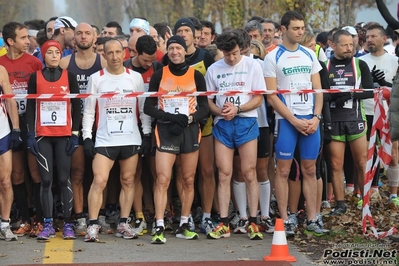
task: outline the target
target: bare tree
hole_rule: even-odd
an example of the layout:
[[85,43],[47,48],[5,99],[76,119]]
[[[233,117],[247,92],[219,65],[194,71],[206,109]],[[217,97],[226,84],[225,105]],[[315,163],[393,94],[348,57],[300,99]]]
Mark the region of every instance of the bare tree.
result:
[[0,26],[1,28],[8,22],[17,20],[17,17],[21,11],[23,6],[27,5],[27,0],[13,1],[0,0]]

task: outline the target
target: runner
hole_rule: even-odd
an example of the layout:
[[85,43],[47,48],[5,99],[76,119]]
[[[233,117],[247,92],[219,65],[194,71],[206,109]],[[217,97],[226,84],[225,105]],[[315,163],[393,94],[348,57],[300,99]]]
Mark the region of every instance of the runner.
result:
[[[182,203],[180,222],[180,226],[176,233],[176,237],[184,239],[198,239],[198,234],[189,230],[189,215],[194,196],[194,182],[201,137],[199,121],[208,116],[209,112],[206,97],[172,97],[159,97],[157,109],[157,98],[147,98],[145,104],[145,113],[158,120],[155,131],[157,146],[155,158],[156,162],[156,178],[154,192],[154,199],[156,215],[156,231],[151,243],[156,244],[162,244],[166,242],[164,234],[164,214],[167,201],[167,191],[170,183],[173,166],[178,154],[181,160],[181,175],[175,176],[177,179],[181,178],[182,189],[180,198]],[[172,36],[167,43],[167,54],[170,61],[168,65],[154,73],[149,84],[149,91],[174,92],[180,91],[184,92],[205,91],[205,82],[202,74],[186,64],[185,59],[187,48],[185,41],[181,36]]]
[[[73,198],[70,181],[71,156],[78,147],[79,124],[81,120],[80,113],[80,100],[76,98],[69,100],[64,99],[38,100],[29,100],[27,107],[27,116],[28,138],[27,143],[29,151],[36,157],[42,182],[40,194],[44,217],[44,230],[37,235],[37,239],[47,240],[55,235],[55,231],[53,227],[53,197],[52,188],[54,159],[57,166],[57,175],[61,193],[61,201],[63,212],[64,222],[62,238],[67,239],[74,239],[75,235],[71,221],[71,215],[73,203]],[[49,40],[42,45],[41,50],[46,67],[32,74],[29,81],[28,88],[28,94],[75,93],[79,93],[78,86],[75,75],[59,67],[62,51],[60,44],[54,40]]]
[[[0,165],[2,165],[2,171],[0,171],[0,192],[1,196],[0,205],[1,220],[0,227],[0,239],[7,241],[17,240],[17,236],[12,233],[10,227],[9,221],[11,209],[13,201],[13,192],[11,184],[12,160],[12,149],[17,147],[21,144],[20,131],[18,118],[18,110],[16,102],[14,99],[0,100],[0,119],[2,126],[0,129]],[[0,66],[0,94],[11,94],[12,90],[6,69],[2,66]],[[12,121],[12,132],[10,129],[7,113]]]
[[[257,120],[258,115],[256,110],[262,103],[262,95],[240,95],[238,96],[215,96],[209,96],[208,101],[211,113],[215,115],[213,131],[215,146],[215,157],[219,175],[218,195],[221,221],[214,230],[207,233],[207,237],[211,239],[230,237],[230,229],[228,215],[231,182],[233,167],[234,151],[237,147],[241,160],[241,172],[246,184],[246,189],[248,197],[249,217],[247,225],[248,236],[252,240],[264,239],[259,230],[256,219],[259,199],[259,186],[256,180],[257,142],[259,131]],[[215,42],[217,46],[224,54],[224,59],[216,62],[209,68],[206,77],[207,91],[226,92],[233,90],[238,90],[246,93],[254,90],[265,91],[265,83],[262,77],[262,67],[250,58],[242,55],[241,51],[245,45],[241,29],[223,32],[217,37]]]
[[[137,238],[137,233],[130,225],[128,220],[134,197],[134,182],[139,151],[142,141],[136,120],[140,118],[144,134],[151,134],[151,119],[142,112],[144,98],[135,98],[116,97],[98,99],[90,98],[86,100],[83,118],[83,134],[85,154],[90,157],[94,157],[93,164],[94,179],[88,195],[89,219],[89,224],[85,238],[86,243],[98,241],[98,233],[100,229],[98,217],[102,202],[102,193],[108,180],[109,174],[115,160],[119,160],[120,170],[120,179],[122,188],[120,193],[119,202],[121,208],[119,221],[116,236],[126,239]],[[145,90],[142,78],[138,73],[123,67],[124,50],[122,45],[118,40],[110,39],[104,45],[105,58],[107,62],[107,67],[91,75],[88,85],[88,93],[128,93]],[[95,118],[96,122],[95,144],[93,142],[92,131]]]

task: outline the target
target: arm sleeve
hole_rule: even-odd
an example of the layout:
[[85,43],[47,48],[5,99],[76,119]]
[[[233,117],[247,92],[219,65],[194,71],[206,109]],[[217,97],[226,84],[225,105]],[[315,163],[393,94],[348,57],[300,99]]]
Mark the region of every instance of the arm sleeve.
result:
[[[27,102],[26,118],[27,128],[28,131],[35,131],[35,124],[36,104],[36,99],[28,99]],[[37,90],[36,85],[37,76],[36,72],[32,73],[29,79],[28,84],[28,94],[36,94]]]
[[[199,121],[204,118],[206,118],[209,114],[209,108],[208,103],[207,96],[197,96],[197,99],[198,107],[196,112],[192,114],[195,119],[195,121]],[[199,71],[195,70],[195,74],[194,75],[197,91],[201,91],[206,92],[206,85],[204,77]]]
[[[156,97],[148,97],[145,99],[144,106],[144,113],[156,119],[162,119],[165,114],[165,112],[164,111],[157,108],[157,104],[158,98]],[[155,72],[152,76],[149,85],[149,92],[157,92],[159,88],[161,79],[162,79],[162,73],[163,73],[162,69],[160,69]]]
[[[87,138],[91,139],[92,137],[92,130],[95,117],[95,110],[97,102],[97,99],[93,97],[93,98],[90,97],[85,100],[85,107],[83,115],[82,126],[82,131],[83,141]],[[91,94],[97,92],[97,88],[93,75],[89,78],[89,79],[87,87],[87,93]]]
[[[78,131],[80,126],[81,121],[80,104],[80,99],[78,98],[73,98],[69,101],[71,101],[72,109],[72,131]],[[70,93],[77,94],[79,94],[79,89],[76,77],[76,75],[70,72],[68,72],[68,79],[69,83]]]

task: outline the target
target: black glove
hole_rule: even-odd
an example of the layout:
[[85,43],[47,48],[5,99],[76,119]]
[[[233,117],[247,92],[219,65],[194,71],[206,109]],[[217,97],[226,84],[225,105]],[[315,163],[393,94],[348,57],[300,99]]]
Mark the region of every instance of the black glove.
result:
[[39,148],[36,140],[35,133],[34,131],[28,131],[27,136],[27,147],[30,152],[36,157],[38,156],[39,152]]
[[175,124],[173,124],[169,125],[168,130],[169,133],[173,135],[178,136],[182,134],[185,128],[185,125],[184,127],[177,123]]
[[93,142],[90,138],[86,138],[84,141],[84,150],[85,156],[92,158],[94,158],[94,156],[96,153],[94,146],[94,144]]
[[386,84],[385,75],[383,71],[379,69],[376,69],[376,65],[375,64],[371,72],[372,77],[374,82],[376,82],[381,86],[385,86]]
[[150,154],[152,147],[152,135],[150,134],[144,134],[143,138],[142,139],[142,143],[140,149],[139,154],[144,156]]
[[345,102],[352,98],[351,93],[349,92],[343,92],[345,93],[340,93],[340,97],[338,97],[335,101],[336,108],[343,108],[343,107],[345,104]]
[[179,124],[182,127],[187,127],[188,123],[188,116],[187,116],[183,114],[176,114],[166,113],[164,117],[167,120],[173,123]]
[[73,134],[72,134],[67,143],[66,147],[67,155],[70,156],[75,152],[79,145],[79,137]]
[[20,136],[20,130],[18,129],[13,129],[11,133],[9,147],[10,149],[17,148],[22,142],[22,140]]

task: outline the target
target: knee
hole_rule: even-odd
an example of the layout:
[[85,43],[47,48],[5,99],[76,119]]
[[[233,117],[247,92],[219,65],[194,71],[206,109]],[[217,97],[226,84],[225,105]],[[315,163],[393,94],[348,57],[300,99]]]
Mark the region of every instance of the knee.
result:
[[122,174],[121,181],[121,186],[124,188],[133,188],[134,186],[134,176],[123,176]]
[[183,180],[183,187],[186,189],[193,189],[194,187],[194,175],[193,177],[185,178]]
[[77,167],[72,166],[71,171],[71,179],[73,183],[77,183],[78,184],[82,183],[84,174],[84,167],[77,166]]
[[22,169],[16,169],[14,170],[13,168],[11,176],[12,178],[12,182],[15,186],[16,185],[23,183],[25,180],[24,170]]
[[280,179],[284,179],[284,180],[288,179],[291,169],[290,167],[277,167],[277,171],[275,171],[279,174],[276,174],[275,178]]
[[0,183],[1,189],[5,190],[9,190],[13,189],[10,187],[12,187],[10,178],[9,177],[7,178],[3,177],[0,181]]
[[170,181],[170,177],[165,176],[160,174],[159,175],[158,173],[157,178],[155,183],[158,189],[167,190],[169,186]]
[[103,191],[107,184],[107,178],[104,177],[99,175],[95,175],[91,186],[93,189]]
[[201,174],[203,179],[206,180],[214,179],[214,170],[213,165],[210,164],[208,165],[201,166]]

